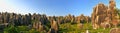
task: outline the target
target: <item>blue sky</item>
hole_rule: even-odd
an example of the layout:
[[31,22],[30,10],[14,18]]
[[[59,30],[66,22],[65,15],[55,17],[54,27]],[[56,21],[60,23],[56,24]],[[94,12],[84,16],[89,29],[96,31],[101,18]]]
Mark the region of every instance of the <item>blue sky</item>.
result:
[[[92,11],[94,6],[95,6],[99,3],[101,2],[105,4],[106,5],[108,5],[109,1],[110,0],[0,0],[0,12],[11,12],[23,14],[32,13],[33,14],[34,13],[45,14],[49,16],[54,16],[52,15],[59,16],[64,16],[70,14],[77,16],[81,15],[82,14],[86,15],[87,16],[91,16]],[[119,8],[120,8],[120,0],[115,0],[116,2],[116,7]]]

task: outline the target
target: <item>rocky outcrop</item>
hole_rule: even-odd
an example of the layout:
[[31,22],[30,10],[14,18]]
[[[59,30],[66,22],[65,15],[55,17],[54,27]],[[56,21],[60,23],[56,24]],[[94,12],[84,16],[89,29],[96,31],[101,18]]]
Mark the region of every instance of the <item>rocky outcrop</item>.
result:
[[112,28],[109,33],[120,33],[120,28]]
[[[105,26],[103,26],[101,27],[105,27],[107,25],[111,26],[110,24],[111,22],[115,23],[112,21],[117,20],[119,20],[114,17],[118,15],[117,14],[115,10],[115,5],[116,7],[114,0],[110,0],[109,2],[109,6],[104,5],[103,3],[99,3],[98,5],[93,8],[93,12],[91,16],[92,16],[92,20],[93,28],[97,28],[102,26],[101,25],[101,24]],[[117,22],[116,21],[116,23],[117,23]],[[97,25],[97,26],[96,27],[96,25]]]
[[84,16],[84,14],[80,14],[82,15],[76,17],[75,19],[77,23],[86,23],[91,22],[91,18],[88,16]]
[[53,20],[51,23],[51,32],[55,31],[54,32],[54,33],[58,33],[58,28],[59,28],[58,24],[59,23]]
[[40,32],[46,32],[46,27],[40,22],[34,22],[33,24],[33,28]]

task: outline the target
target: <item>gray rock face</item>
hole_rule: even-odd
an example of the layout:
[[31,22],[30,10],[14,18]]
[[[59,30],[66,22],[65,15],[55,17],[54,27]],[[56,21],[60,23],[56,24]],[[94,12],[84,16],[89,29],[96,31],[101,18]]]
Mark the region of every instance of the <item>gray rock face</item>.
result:
[[4,30],[4,28],[8,27],[8,23],[2,23],[4,24],[0,24],[0,32],[3,32]]

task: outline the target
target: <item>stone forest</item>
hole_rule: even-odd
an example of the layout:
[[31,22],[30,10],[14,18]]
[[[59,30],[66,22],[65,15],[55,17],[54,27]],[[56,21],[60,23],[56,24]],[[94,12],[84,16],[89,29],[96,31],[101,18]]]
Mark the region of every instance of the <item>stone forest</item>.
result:
[[114,0],[110,0],[109,3],[109,5],[105,5],[102,3],[98,3],[94,8],[93,6],[93,11],[91,15],[92,16],[84,16],[84,14],[79,15],[81,16],[76,16],[69,14],[65,16],[48,16],[44,14],[35,14],[37,13],[32,14],[28,13],[30,14],[23,15],[14,13],[2,12],[0,12],[0,33],[120,33],[120,17],[119,19],[120,15],[120,9],[118,9],[116,8],[116,4]]

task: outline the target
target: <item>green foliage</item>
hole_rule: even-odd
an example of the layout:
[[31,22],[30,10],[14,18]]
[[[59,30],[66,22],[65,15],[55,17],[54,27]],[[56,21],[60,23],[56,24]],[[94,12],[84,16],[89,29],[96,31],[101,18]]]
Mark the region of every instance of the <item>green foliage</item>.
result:
[[116,8],[115,10],[120,16],[120,9]]
[[27,26],[18,26],[16,27],[18,31],[19,32],[25,32],[29,30]]
[[[85,23],[83,24],[83,28],[78,28],[78,25],[76,24],[71,24],[71,22],[67,23],[61,24],[59,26],[59,33],[85,33],[87,29],[88,30],[89,30],[90,33],[99,33],[97,32],[102,33],[109,33],[109,32],[111,28],[108,28],[104,30],[103,28],[95,29],[92,28],[92,23]],[[46,33],[42,31],[40,32],[34,29],[28,29],[28,27],[26,26],[14,26],[12,25],[4,29],[4,33]],[[47,32],[50,28],[49,27],[45,25]]]
[[45,24],[44,24],[47,31],[51,28],[50,21],[48,22]]
[[40,33],[34,29],[30,29],[32,30],[29,30],[29,33]]
[[12,26],[8,27],[4,29],[4,33],[40,33],[34,29],[28,29],[28,27],[26,26],[19,26],[13,27],[15,26]]
[[12,26],[8,27],[4,29],[4,33],[18,33],[17,28],[13,27],[15,26]]
[[83,24],[83,28],[81,28],[81,29],[77,27],[77,24],[66,23],[64,24],[60,24],[60,26],[59,33],[64,33],[62,32],[67,33],[85,33],[87,29],[88,30],[89,30],[90,33],[99,33],[97,32],[103,33],[101,32],[105,33],[109,33],[110,29],[110,28],[105,29],[105,30],[102,28],[98,29],[94,29],[92,28],[92,24],[91,23],[87,23]]

